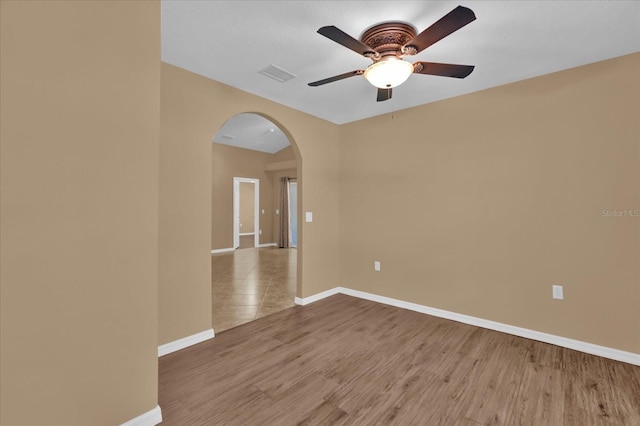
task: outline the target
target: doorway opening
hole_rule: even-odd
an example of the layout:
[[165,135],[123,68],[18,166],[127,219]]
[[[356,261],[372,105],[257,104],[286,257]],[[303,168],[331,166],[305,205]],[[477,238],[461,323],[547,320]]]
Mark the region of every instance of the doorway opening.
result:
[[289,224],[291,239],[291,247],[297,248],[297,194],[298,188],[296,179],[291,179],[289,182]]
[[297,248],[298,234],[298,216],[297,212],[298,206],[298,187],[296,178],[285,176],[280,179],[280,209],[276,213],[280,216],[278,229],[279,227],[278,243],[280,248]]
[[234,249],[243,248],[253,248],[260,246],[260,216],[259,212],[260,200],[260,183],[259,179],[246,178],[240,177],[233,177],[233,237],[234,241],[233,246]]
[[[258,114],[243,113],[230,118],[218,131],[212,140],[212,285],[212,308],[213,328],[218,333],[236,326],[294,306],[294,300],[299,289],[298,261],[302,247],[302,237],[299,225],[301,190],[299,173],[300,159],[297,149],[285,132],[274,122]],[[290,244],[280,249],[279,239],[285,217],[290,236]],[[281,204],[283,179],[288,182],[286,209]]]

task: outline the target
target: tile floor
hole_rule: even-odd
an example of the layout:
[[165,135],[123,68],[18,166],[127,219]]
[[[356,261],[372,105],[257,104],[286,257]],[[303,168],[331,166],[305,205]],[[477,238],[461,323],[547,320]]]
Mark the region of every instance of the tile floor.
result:
[[296,289],[296,276],[297,270],[296,261],[297,249],[282,249],[270,247],[268,248],[255,248],[239,249],[232,252],[212,255],[212,301],[213,327],[216,333],[232,328],[236,326],[293,306]]
[[253,248],[255,247],[255,244],[254,235],[245,235],[239,237],[239,241],[240,245],[239,245],[238,249]]

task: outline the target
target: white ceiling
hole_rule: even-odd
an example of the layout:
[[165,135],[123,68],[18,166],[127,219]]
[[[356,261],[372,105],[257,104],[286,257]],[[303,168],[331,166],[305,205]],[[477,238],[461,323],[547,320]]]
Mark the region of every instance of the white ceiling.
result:
[[[229,85],[338,124],[349,122],[468,93],[536,76],[640,51],[640,2],[636,1],[283,1],[192,1],[163,0],[162,5],[162,60],[166,62]],[[366,28],[381,22],[392,20],[411,23],[420,32],[460,4],[472,8],[478,19],[408,60],[441,62],[476,65],[474,72],[464,80],[426,75],[412,75],[406,83],[394,89],[393,99],[376,103],[376,90],[361,75],[318,87],[309,87],[306,83],[354,70],[367,68],[371,61],[316,33],[321,26],[334,25],[357,39]],[[298,77],[283,84],[262,75],[257,71],[274,64]]]
[[222,144],[274,154],[289,145],[289,141],[287,137],[277,126],[267,119],[259,115],[251,113],[243,113],[235,116],[228,120],[218,131],[211,141]]

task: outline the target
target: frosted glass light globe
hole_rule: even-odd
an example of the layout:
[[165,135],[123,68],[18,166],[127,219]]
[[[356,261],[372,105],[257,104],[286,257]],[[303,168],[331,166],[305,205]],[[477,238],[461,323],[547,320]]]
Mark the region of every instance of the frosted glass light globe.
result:
[[381,60],[369,66],[364,72],[364,76],[373,86],[380,88],[392,88],[404,83],[413,72],[413,65],[401,59],[394,57],[390,57]]

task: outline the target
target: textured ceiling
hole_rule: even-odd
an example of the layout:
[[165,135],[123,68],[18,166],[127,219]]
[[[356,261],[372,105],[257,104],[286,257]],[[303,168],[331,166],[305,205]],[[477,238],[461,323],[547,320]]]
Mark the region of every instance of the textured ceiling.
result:
[[[340,124],[399,110],[520,80],[640,51],[640,2],[632,1],[168,1],[162,1],[162,60],[182,68],[335,123]],[[420,32],[460,4],[472,8],[478,19],[408,60],[476,65],[474,72],[464,80],[424,75],[412,75],[407,82],[395,89],[391,101],[376,102],[376,89],[360,76],[317,87],[309,87],[306,83],[350,71],[367,68],[371,61],[316,33],[317,29],[326,25],[334,25],[358,39],[366,28],[381,22],[392,20],[411,23]],[[276,65],[297,77],[282,84],[257,72],[270,65]]]
[[212,141],[218,143],[248,149],[274,154],[290,144],[287,137],[277,126],[267,119],[259,115],[250,113],[243,113],[235,116],[228,120],[217,132]]

